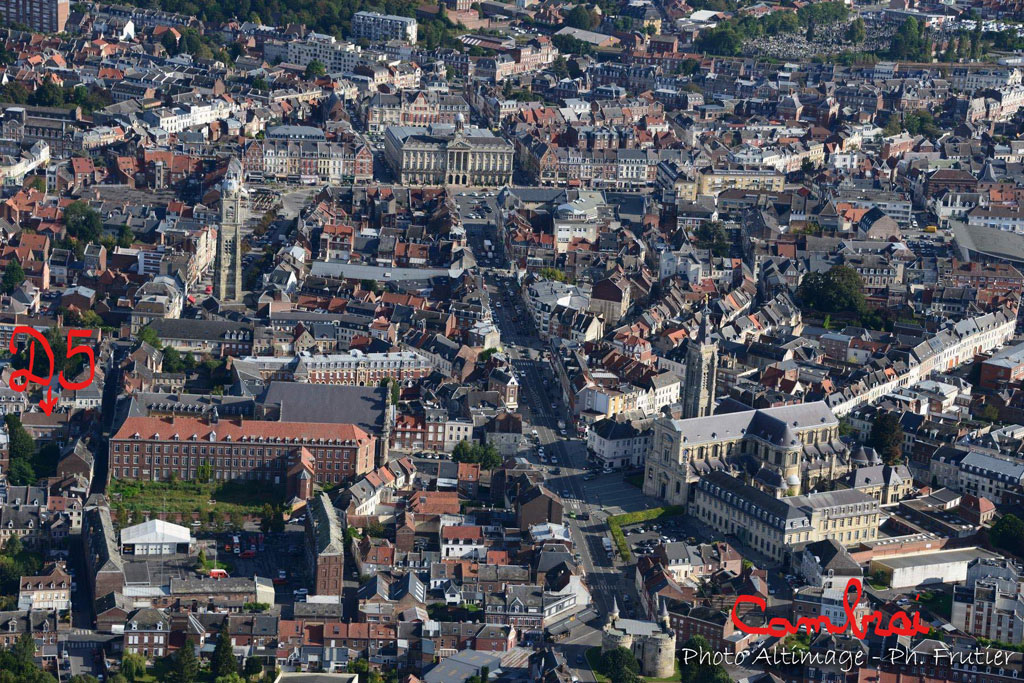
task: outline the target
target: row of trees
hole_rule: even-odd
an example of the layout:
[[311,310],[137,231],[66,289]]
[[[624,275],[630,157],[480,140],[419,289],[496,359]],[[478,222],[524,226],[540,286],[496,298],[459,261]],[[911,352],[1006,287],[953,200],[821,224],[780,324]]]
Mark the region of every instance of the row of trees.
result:
[[0,88],[0,101],[37,106],[58,107],[70,107],[81,106],[84,112],[89,113],[109,105],[112,101],[109,91],[98,87],[77,86],[68,88],[62,87],[51,81],[47,80],[35,90],[31,92],[20,83],[13,81]]
[[[215,678],[215,683],[244,683],[246,678],[263,674],[264,668],[258,659],[250,657],[245,660],[244,667],[240,667],[227,634],[222,632],[218,639],[210,661],[210,669]],[[200,664],[193,647],[185,646],[170,658],[166,679],[172,683],[195,683],[200,677]],[[129,683],[143,678],[146,674],[145,660],[140,655],[126,654],[122,660],[121,673]]]
[[59,241],[55,246],[68,249],[76,253],[77,258],[82,258],[86,244],[94,243],[103,244],[110,252],[115,246],[128,247],[134,242],[134,235],[127,223],[120,227],[116,240],[109,236],[104,232],[102,219],[99,213],[86,202],[80,200],[71,203],[64,209],[64,220],[67,237]]
[[[740,54],[745,41],[763,37],[798,33],[805,29],[809,40],[813,38],[817,27],[846,20],[849,10],[842,2],[825,2],[807,5],[796,12],[775,12],[761,17],[747,16],[737,17],[720,23],[714,28],[703,33],[695,43],[699,52],[731,56]],[[863,21],[860,25],[861,32],[854,35],[859,36],[863,31]]]
[[935,138],[942,134],[943,130],[935,120],[934,116],[926,110],[918,110],[904,115],[901,119],[897,114],[891,114],[884,130],[886,136],[896,135],[905,130],[912,135],[924,135],[930,138]]

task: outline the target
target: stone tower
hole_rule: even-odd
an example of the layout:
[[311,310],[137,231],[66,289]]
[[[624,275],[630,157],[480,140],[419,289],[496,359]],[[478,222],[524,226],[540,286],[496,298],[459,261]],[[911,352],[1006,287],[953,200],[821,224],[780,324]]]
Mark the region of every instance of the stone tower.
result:
[[248,192],[244,186],[244,175],[240,161],[236,158],[231,158],[221,188],[221,200],[214,294],[222,302],[232,302],[241,301],[243,297],[241,255],[241,227],[246,223],[248,215]]
[[697,338],[688,341],[685,363],[685,375],[683,379],[683,419],[708,416],[713,412],[715,394],[718,353],[718,346],[711,338],[709,312],[705,303]]
[[676,635],[671,626],[666,604],[662,601],[657,628],[652,628],[651,622],[620,618],[617,601],[613,596],[613,608],[608,614],[608,619],[602,634],[602,652],[622,647],[631,651],[638,661],[642,675],[657,678],[666,678],[674,674],[675,669]]
[[658,678],[667,678],[675,673],[676,635],[670,624],[670,619],[666,602],[662,598],[660,612],[658,621],[661,628],[660,632],[653,633],[645,637],[642,641],[642,647],[640,652],[634,651],[639,661],[643,675],[647,677]]

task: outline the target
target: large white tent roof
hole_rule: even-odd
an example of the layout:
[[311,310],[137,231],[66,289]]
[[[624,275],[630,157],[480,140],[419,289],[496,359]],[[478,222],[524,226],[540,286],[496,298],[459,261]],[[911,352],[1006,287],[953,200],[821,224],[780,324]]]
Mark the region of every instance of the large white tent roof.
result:
[[150,520],[121,530],[121,544],[191,543],[190,530],[185,527],[160,520]]

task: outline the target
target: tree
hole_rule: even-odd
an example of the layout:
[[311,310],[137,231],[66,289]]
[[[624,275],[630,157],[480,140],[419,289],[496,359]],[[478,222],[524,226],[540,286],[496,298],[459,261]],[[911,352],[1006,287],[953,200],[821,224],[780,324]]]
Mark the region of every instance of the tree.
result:
[[951,63],[956,61],[957,55],[958,38],[955,35],[948,40],[947,45],[942,57],[942,61]]
[[80,316],[80,323],[82,327],[97,328],[103,326],[103,320],[97,312],[91,310],[83,312]]
[[11,294],[25,281],[26,277],[25,273],[21,265],[16,258],[11,258],[5,269],[0,287],[4,294]]
[[712,651],[708,641],[700,635],[695,635],[688,639],[683,646],[683,651],[695,651],[699,653],[697,657],[692,657],[688,663],[683,659],[680,663],[680,683],[726,683],[732,680],[722,666],[713,664],[713,658],[704,658],[703,653]]
[[617,683],[621,681],[630,681],[639,680],[639,666],[636,658],[630,650],[623,647],[619,647],[602,653],[600,661],[601,673]]
[[135,235],[131,229],[127,224],[123,224],[119,229],[117,243],[117,245],[126,248],[130,247],[134,242]]
[[19,666],[20,671],[28,669],[34,665],[34,658],[36,649],[36,645],[34,639],[30,633],[22,633],[11,649],[15,661]]
[[538,274],[541,278],[561,282],[568,282],[568,277],[563,272],[555,268],[547,267],[540,269]]
[[121,666],[121,672],[127,680],[133,682],[146,675],[146,663],[145,659],[142,655],[135,653],[125,653],[122,659]]
[[246,677],[252,677],[263,673],[264,668],[260,660],[255,657],[248,657],[245,661],[244,670],[243,672]]
[[195,683],[199,674],[199,663],[195,653],[194,648],[191,643],[187,641],[179,650],[173,659],[172,665],[169,673],[173,683]]
[[307,64],[305,72],[305,77],[309,79],[326,75],[327,71],[325,66],[321,61],[314,59]]
[[809,309],[831,314],[848,313],[864,314],[867,309],[863,291],[862,281],[857,272],[848,266],[834,266],[825,273],[812,272],[805,276],[798,287],[798,295],[804,306]]
[[20,83],[16,82],[12,82],[0,87],[0,100],[8,103],[17,104],[25,104],[28,102],[29,94],[28,90]]
[[457,462],[468,462],[472,451],[472,445],[467,441],[460,441],[454,448],[451,455],[453,460]]
[[72,237],[84,242],[94,242],[98,240],[102,232],[102,220],[98,212],[87,203],[79,200],[71,203],[64,209],[64,221],[68,234]]
[[695,43],[698,52],[728,56],[734,56],[740,54],[745,39],[729,24],[722,26],[718,26],[701,34]]
[[999,418],[999,410],[994,404],[985,404],[979,412],[978,417],[989,422],[996,422]]
[[210,662],[210,667],[213,671],[214,676],[226,676],[239,673],[239,661],[231,647],[231,642],[227,635],[227,631],[225,628],[217,639],[217,645],[213,649],[213,656]]
[[68,679],[68,683],[99,683],[99,680],[93,676],[86,674],[79,674],[73,676]]
[[147,326],[140,329],[136,336],[140,342],[144,342],[156,349],[162,349],[162,344],[154,328]]
[[63,90],[51,80],[45,80],[28,98],[28,104],[35,106],[52,107],[60,107],[65,104],[65,99]]
[[720,221],[702,222],[694,231],[694,235],[697,239],[697,247],[711,251],[714,256],[719,257],[728,257],[731,247],[731,243],[723,225]]
[[25,429],[17,415],[9,414],[4,417],[9,439],[9,454],[10,466],[9,475],[12,482],[16,485],[30,485],[36,483],[36,478],[32,463],[35,452],[35,442]]
[[222,676],[218,676],[214,679],[214,683],[245,683],[245,680],[237,673],[232,673]]
[[854,45],[860,45],[866,38],[866,31],[864,22],[862,18],[858,16],[854,21],[849,24],[846,34],[846,39]]
[[892,465],[899,464],[902,459],[902,447],[904,436],[898,417],[895,413],[886,411],[877,413],[873,423],[868,441],[868,445],[875,449],[887,464]]
[[179,51],[179,42],[177,37],[174,32],[169,27],[163,34],[160,39],[161,44],[170,55],[176,55]]
[[566,78],[569,74],[569,69],[568,64],[564,56],[560,55],[551,63],[550,68],[553,74],[558,78]]
[[993,544],[1019,556],[1024,555],[1024,522],[1011,512],[1002,516],[993,526],[989,532],[989,538]]
[[596,28],[599,22],[598,16],[582,4],[577,4],[565,17],[565,24],[571,27],[580,29],[589,30]]

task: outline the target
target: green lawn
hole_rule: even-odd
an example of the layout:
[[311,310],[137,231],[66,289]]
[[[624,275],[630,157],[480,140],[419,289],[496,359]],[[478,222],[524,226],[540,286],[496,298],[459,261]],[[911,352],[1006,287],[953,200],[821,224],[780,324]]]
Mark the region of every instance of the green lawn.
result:
[[[140,482],[124,480],[113,480],[109,488],[112,504],[119,514],[123,511],[139,522],[144,511],[152,516],[159,512],[188,515],[195,512],[200,513],[200,520],[205,523],[213,519],[221,521],[226,517],[234,515],[259,514],[264,503],[279,504],[284,502],[284,487],[255,481],[214,483],[186,482]],[[126,521],[119,516],[118,522],[123,525]]]
[[[601,649],[598,645],[587,650],[585,654],[586,661],[594,676],[598,683],[602,683],[610,681],[609,677],[599,672],[601,655]],[[681,676],[678,657],[674,661],[675,670],[673,675],[664,678],[644,677],[640,678],[648,683],[671,683],[678,682]]]
[[624,477],[624,481],[629,484],[639,489],[643,488],[643,473],[636,473]]
[[919,602],[935,614],[948,620],[951,616],[952,598],[950,594],[943,592],[938,592],[924,591],[920,593]]
[[[172,679],[171,664],[170,658],[164,658],[155,661],[153,666],[148,669],[145,677],[135,679],[137,683],[161,683]],[[215,677],[211,671],[206,669],[201,669],[195,683],[213,683]]]
[[597,682],[602,683],[609,681],[609,678],[598,672],[600,662],[601,648],[597,646],[587,649],[585,655],[586,661],[588,666],[591,670]]

